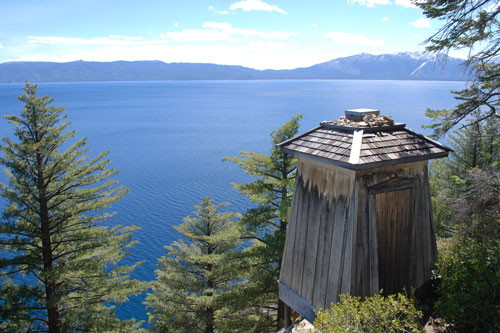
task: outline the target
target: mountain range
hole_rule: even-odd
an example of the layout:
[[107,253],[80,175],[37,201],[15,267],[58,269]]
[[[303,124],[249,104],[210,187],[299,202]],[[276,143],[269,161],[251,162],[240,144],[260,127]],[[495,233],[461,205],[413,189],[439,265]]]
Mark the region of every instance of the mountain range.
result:
[[159,61],[124,61],[102,62],[77,61],[64,63],[48,62],[6,62],[0,64],[0,83],[11,83],[28,81],[35,82],[65,82],[88,81],[142,81],[165,80],[256,80],[279,79],[349,79],[414,80],[467,80],[466,74],[462,64],[464,60],[450,57],[445,59],[429,53],[406,53],[376,55],[362,54],[340,58],[308,67],[284,70],[258,70],[246,67],[200,63],[167,63]]

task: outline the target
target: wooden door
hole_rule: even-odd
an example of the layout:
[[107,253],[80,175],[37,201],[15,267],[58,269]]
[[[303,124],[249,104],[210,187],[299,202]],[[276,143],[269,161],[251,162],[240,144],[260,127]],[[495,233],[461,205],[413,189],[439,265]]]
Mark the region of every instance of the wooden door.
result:
[[379,288],[382,289],[385,295],[396,293],[406,288],[408,291],[411,284],[411,249],[413,241],[413,235],[415,224],[415,217],[414,213],[415,197],[413,187],[408,189],[385,192],[374,194],[375,198],[370,202],[374,202],[376,206],[376,226],[379,279]]

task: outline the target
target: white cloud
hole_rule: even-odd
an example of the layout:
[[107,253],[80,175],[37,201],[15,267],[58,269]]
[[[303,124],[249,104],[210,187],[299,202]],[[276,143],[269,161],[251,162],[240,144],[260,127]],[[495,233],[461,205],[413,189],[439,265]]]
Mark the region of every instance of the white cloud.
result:
[[395,0],[395,4],[398,5],[408,8],[418,8],[417,6],[412,3],[412,0]]
[[224,15],[228,14],[228,11],[220,11],[216,10],[213,6],[209,6],[208,9],[213,12],[220,15]]
[[[281,39],[267,39],[258,35],[263,32],[247,29],[236,29],[232,25],[221,22],[208,22],[198,30],[215,30],[221,32],[226,30],[239,32],[246,35],[230,35],[238,41],[209,42],[199,41],[179,41],[168,39],[160,39],[158,35],[145,33],[140,40],[135,37],[124,39],[106,37],[88,39],[53,36],[49,37],[34,37],[30,40],[35,43],[27,44],[25,39],[23,44],[13,47],[10,41],[8,49],[5,44],[0,53],[0,61],[46,61],[67,62],[81,59],[86,61],[147,60],[158,60],[166,62],[179,62],[212,63],[230,65],[238,65],[261,69],[286,69],[309,66],[334,59],[364,52],[373,54],[390,53],[412,50],[397,44],[376,40],[360,35],[341,33],[331,34],[328,38],[335,39],[344,44],[329,42],[321,42],[316,45],[296,45],[301,41],[295,38]],[[284,36],[292,36],[286,32]],[[170,38],[165,34],[164,38]]]
[[0,45],[0,49],[4,47],[3,46],[1,42]]
[[58,37],[60,36],[28,36],[28,44],[41,44],[64,45],[130,45],[128,46],[137,45],[143,45],[152,43],[156,43],[159,41],[146,41],[141,37],[135,37],[116,35],[111,35],[107,37],[91,38]]
[[142,37],[131,36],[115,35],[109,35],[109,38],[115,40],[129,40],[131,41],[142,40]]
[[384,23],[390,20],[389,19],[388,17],[387,17],[383,17],[381,21]]
[[178,21],[177,23],[176,21],[174,24],[175,27],[178,27],[179,25]]
[[[361,5],[369,7],[373,7],[377,5],[390,5],[392,1],[388,0],[347,0],[348,3],[351,4],[357,3]],[[397,5],[402,6],[408,8],[418,8],[417,6],[413,4],[412,0],[396,0],[393,2]]]
[[126,45],[63,45],[41,44],[31,45],[30,52],[19,52],[1,60],[4,61],[45,61],[66,62],[78,60],[92,61],[141,60],[160,60],[168,63],[175,62],[208,63],[245,66],[258,69],[289,69],[299,67],[305,67],[332,59],[336,55],[330,50],[320,54],[314,49],[309,48],[303,49],[298,48],[292,43],[280,40],[256,40],[246,43],[214,44],[208,47],[204,44],[188,43],[177,44],[160,41],[133,47]]
[[259,41],[251,42],[248,47],[248,48],[254,50],[265,51],[271,49],[285,49],[287,48],[287,44],[283,42],[277,42],[267,41],[263,42],[262,40],[257,40]]
[[219,30],[212,29],[208,30],[192,29],[185,29],[179,32],[170,32],[162,33],[160,36],[165,39],[171,39],[179,41],[232,41],[237,40],[229,34]]
[[205,22],[202,27],[203,29],[186,29],[179,32],[167,32],[161,35],[162,38],[168,38],[180,41],[238,41],[237,37],[255,37],[267,39],[287,39],[290,37],[295,35],[295,33],[289,33],[277,31],[268,32],[264,32],[252,29],[233,28],[230,23],[218,22]]
[[209,28],[221,30],[225,30],[227,31],[233,29],[231,24],[230,23],[220,22],[206,22],[201,26],[204,28]]
[[354,34],[343,32],[330,32],[325,35],[324,38],[332,39],[335,43],[339,44],[348,45],[371,46],[381,46],[384,44],[383,40],[375,40],[361,34]]
[[358,3],[361,5],[369,7],[373,7],[376,5],[389,5],[391,1],[387,0],[348,0],[348,3],[351,4]]
[[420,17],[417,21],[409,23],[412,25],[416,28],[429,28],[431,27],[430,22],[429,20],[422,17]]
[[234,3],[232,3],[229,8],[231,10],[241,9],[245,11],[250,11],[254,10],[261,11],[275,11],[282,14],[286,14],[286,12],[282,9],[275,5],[271,5],[267,3],[260,0],[245,0]]
[[[361,5],[369,7],[373,7],[377,5],[390,5],[392,1],[388,0],[347,0],[348,3],[351,4],[357,3]],[[393,2],[397,5],[402,6],[408,8],[418,8],[417,6],[413,4],[412,0],[396,0]]]
[[317,24],[311,24],[312,27],[317,28],[320,26]]

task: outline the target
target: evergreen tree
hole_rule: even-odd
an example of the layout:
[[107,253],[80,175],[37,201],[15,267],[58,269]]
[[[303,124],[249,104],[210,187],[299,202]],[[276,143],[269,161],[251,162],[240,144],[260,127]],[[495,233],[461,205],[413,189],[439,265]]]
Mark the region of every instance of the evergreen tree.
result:
[[450,207],[453,211],[452,221],[454,226],[453,235],[442,244],[437,267],[437,273],[440,277],[440,282],[437,287],[437,293],[439,297],[436,303],[436,308],[438,315],[445,319],[451,331],[462,332],[498,332],[500,328],[500,172],[489,169],[471,169],[465,179],[467,185],[466,190],[458,196]]
[[500,140],[499,131],[500,121],[495,118],[490,118],[481,122],[475,121],[480,117],[480,113],[474,113],[470,126],[460,129],[449,135],[448,140],[453,150],[448,159],[431,161],[430,169],[430,176],[431,194],[433,202],[433,212],[437,235],[441,237],[450,237],[453,228],[452,221],[454,219],[454,202],[467,191],[470,185],[469,174],[473,169],[500,171]]
[[429,0],[415,2],[424,12],[427,17],[440,19],[445,21],[440,30],[428,39],[428,50],[447,53],[453,49],[468,49],[469,55],[466,63],[470,70],[471,78],[466,89],[455,93],[460,103],[452,110],[428,110],[427,114],[435,122],[429,127],[434,129],[434,136],[441,136],[460,123],[462,129],[450,138],[455,149],[449,161],[440,163],[437,174],[431,176],[431,189],[435,190],[433,200],[444,204],[434,208],[435,215],[453,228],[445,236],[450,236],[440,251],[437,273],[441,278],[437,289],[439,297],[435,307],[450,326],[451,330],[472,332],[495,331],[500,328],[500,289],[499,285],[500,241],[500,231],[499,187],[500,183],[499,158],[499,148],[500,64],[495,58],[500,54],[500,6],[497,0]]
[[[297,134],[301,115],[297,115],[283,125],[276,131],[271,132],[272,141],[271,154],[267,155],[254,152],[242,151],[240,156],[224,159],[233,162],[240,166],[249,175],[256,180],[246,184],[232,184],[236,189],[255,203],[256,207],[249,209],[244,215],[241,221],[244,230],[242,238],[251,241],[251,245],[242,252],[242,281],[233,292],[235,296],[227,303],[233,308],[233,312],[242,314],[234,323],[236,329],[260,331],[280,324],[278,319],[283,319],[283,304],[278,302],[278,283],[289,212],[295,181],[295,173],[297,166],[297,159],[292,155],[281,151],[277,144],[291,138]],[[240,318],[244,316],[246,321]]]
[[11,331],[94,331],[134,329],[134,322],[120,322],[114,314],[114,307],[109,303],[120,303],[127,300],[128,296],[144,289],[142,283],[129,279],[129,273],[136,267],[117,265],[127,254],[127,250],[133,243],[131,239],[133,227],[107,227],[102,224],[111,217],[109,206],[120,199],[128,191],[122,186],[117,186],[117,181],[109,179],[119,172],[107,167],[109,160],[105,159],[107,153],[103,153],[94,158],[86,158],[85,139],[74,141],[75,131],[65,131],[69,123],[59,123],[67,116],[61,115],[65,108],[48,106],[53,100],[47,96],[37,97],[37,86],[26,83],[25,92],[19,99],[25,103],[20,116],[5,116],[15,128],[16,141],[4,137],[0,149],[4,154],[0,161],[6,168],[9,184],[0,184],[1,195],[7,200],[8,204],[0,224],[0,243],[1,255],[0,264],[1,294],[0,329]]
[[181,225],[174,227],[187,241],[179,240],[165,247],[168,251],[167,255],[159,259],[160,268],[156,272],[157,279],[153,284],[153,293],[148,294],[146,301],[147,308],[153,310],[149,315],[150,323],[154,324],[156,331],[193,332],[210,332],[219,331],[224,319],[220,314],[220,310],[225,306],[224,295],[233,288],[238,277],[237,249],[241,244],[239,227],[236,219],[240,214],[228,212],[219,212],[223,207],[230,204],[224,203],[213,206],[211,197],[205,197],[199,206],[195,206],[194,217],[186,217]]
[[428,110],[427,115],[433,119],[434,123],[428,127],[434,128],[434,135],[438,137],[446,133],[452,128],[478,111],[481,115],[472,124],[489,118],[500,117],[500,113],[497,111],[500,104],[500,63],[495,59],[500,53],[500,23],[498,19],[500,8],[498,1],[484,0],[432,0],[420,1],[414,0],[415,4],[424,10],[424,14],[428,17],[443,20],[444,24],[436,33],[427,40],[428,44],[427,50],[434,52],[442,52],[448,54],[449,50],[460,49],[465,49],[470,52],[466,64],[471,71],[471,79],[467,88],[461,91],[454,92],[460,102],[455,108],[448,110]]
[[473,168],[498,170],[499,142],[500,129],[498,108],[500,104],[500,65],[496,59],[500,51],[500,23],[498,19],[500,8],[498,1],[484,0],[461,0],[457,1],[441,0],[414,1],[414,3],[424,10],[425,16],[445,21],[442,27],[427,40],[429,51],[447,54],[452,49],[466,49],[470,52],[466,64],[470,70],[471,77],[468,87],[462,91],[454,92],[459,103],[455,108],[448,110],[427,110],[427,114],[434,122],[428,127],[433,129],[435,138],[441,136],[457,125],[461,124],[461,129],[448,137],[450,142],[455,150],[448,160],[432,162],[430,170],[434,215],[439,236],[450,236],[449,224],[453,216],[451,205],[468,187],[468,174]]

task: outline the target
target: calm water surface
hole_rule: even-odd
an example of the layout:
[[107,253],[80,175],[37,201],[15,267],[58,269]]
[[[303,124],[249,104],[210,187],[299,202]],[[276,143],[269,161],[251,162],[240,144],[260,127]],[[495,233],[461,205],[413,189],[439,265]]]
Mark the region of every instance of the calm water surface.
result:
[[[251,204],[233,189],[229,182],[245,182],[249,180],[239,168],[229,162],[222,162],[221,157],[237,155],[242,149],[266,153],[271,145],[269,133],[298,113],[302,114],[301,132],[316,126],[320,121],[338,119],[348,108],[375,108],[421,133],[430,134],[420,126],[429,122],[424,115],[426,108],[448,108],[456,104],[450,91],[463,89],[465,82],[417,81],[360,81],[356,80],[306,81],[279,81],[191,81],[80,83],[39,83],[39,94],[49,94],[55,99],[54,106],[65,106],[72,129],[76,129],[78,138],[87,137],[92,157],[104,150],[110,150],[111,167],[122,171],[116,178],[130,189],[130,193],[112,207],[118,213],[111,219],[110,224],[134,225],[142,227],[133,236],[140,243],[133,247],[127,263],[146,260],[134,273],[134,277],[143,280],[153,280],[158,258],[166,253],[163,247],[179,237],[171,227],[182,222],[182,218],[190,214],[203,196],[211,195],[216,203],[227,201],[231,203],[230,209],[242,212]],[[22,84],[0,84],[0,115],[19,114],[22,104],[16,99],[22,92]],[[143,294],[120,306],[117,312],[121,318],[135,317],[139,320],[147,320]],[[6,120],[0,119],[0,137],[13,137],[13,130]],[[1,173],[0,181],[5,181],[5,176]],[[0,207],[6,203],[0,197]]]

